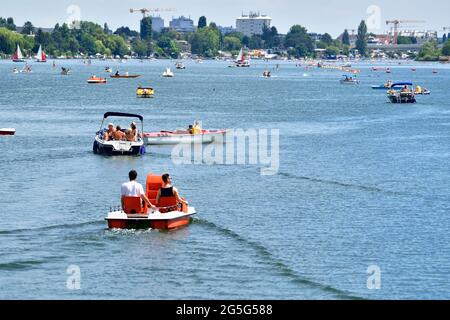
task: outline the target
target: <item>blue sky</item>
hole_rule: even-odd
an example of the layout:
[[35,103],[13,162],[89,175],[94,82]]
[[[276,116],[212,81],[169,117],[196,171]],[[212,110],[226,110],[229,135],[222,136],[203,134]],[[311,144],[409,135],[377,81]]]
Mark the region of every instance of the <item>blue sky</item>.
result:
[[[345,28],[354,30],[362,19],[369,19],[372,26],[371,31],[382,33],[386,30],[385,21],[393,19],[406,20],[422,20],[427,22],[410,24],[418,29],[442,30],[444,26],[450,27],[450,20],[448,16],[450,9],[450,0],[434,0],[429,2],[421,0],[397,0],[393,1],[379,0],[311,0],[307,1],[281,0],[188,0],[78,0],[55,0],[49,1],[21,0],[19,1],[2,1],[0,8],[0,16],[7,17],[12,16],[15,20],[17,25],[22,25],[27,19],[37,26],[50,27],[67,20],[72,15],[66,11],[72,5],[79,6],[81,19],[102,23],[106,22],[114,29],[125,24],[138,30],[140,14],[129,14],[129,8],[177,8],[176,12],[161,13],[167,24],[171,17],[181,15],[190,16],[196,23],[201,15],[206,15],[208,22],[213,21],[220,25],[226,26],[235,25],[235,20],[242,12],[259,11],[272,17],[272,24],[278,28],[279,32],[286,33],[292,24],[300,24],[306,27],[310,32],[328,32],[335,36],[339,35]],[[71,14],[78,14],[75,10]]]

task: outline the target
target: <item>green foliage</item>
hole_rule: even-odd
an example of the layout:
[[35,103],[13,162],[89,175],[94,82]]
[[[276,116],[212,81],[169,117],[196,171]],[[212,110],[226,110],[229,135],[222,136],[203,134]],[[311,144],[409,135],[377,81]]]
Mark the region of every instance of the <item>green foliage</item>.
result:
[[162,50],[161,55],[168,57],[174,58],[178,58],[179,54],[180,54],[180,50],[175,41],[168,36],[166,35],[162,35],[158,41],[157,46]]
[[364,20],[362,20],[358,28],[358,32],[356,44],[356,48],[358,51],[362,56],[366,56],[367,54],[367,40],[368,36],[367,31],[367,26]]
[[416,43],[417,41],[416,39],[412,37],[398,36],[397,43],[397,44],[401,45],[402,44],[408,44],[406,45]]
[[22,34],[26,35],[30,35],[30,34],[34,33],[34,28],[33,24],[29,21],[28,21],[23,25]]
[[223,49],[227,51],[233,51],[240,50],[240,49],[242,46],[242,44],[239,38],[232,36],[228,36],[228,35],[224,37],[223,45]]
[[199,19],[198,24],[198,28],[205,28],[207,25],[207,20],[205,16],[201,16]]
[[442,55],[446,56],[450,56],[450,40],[447,40],[447,41],[444,46],[442,50]]
[[340,54],[340,48],[339,48],[335,46],[328,46],[326,49],[326,55],[329,56],[336,56]]
[[274,27],[269,28],[265,25],[264,24],[263,31],[263,32],[261,37],[264,42],[264,47],[266,48],[270,48],[275,47],[280,45],[280,40],[277,28],[273,26]]
[[345,45],[350,46],[350,36],[347,29],[346,28],[343,34],[342,41],[342,43]]
[[196,33],[193,36],[191,40],[192,52],[196,54],[202,55],[207,57],[211,57],[216,56],[220,47],[220,43],[221,35],[219,30],[214,25],[210,24],[210,26],[204,28],[198,29]]
[[438,60],[441,53],[441,51],[438,47],[438,45],[436,41],[430,41],[426,43],[425,43],[422,47],[417,58],[417,60],[422,61],[436,61]]
[[152,37],[152,21],[151,17],[145,17],[141,20],[140,27],[140,35],[142,40],[151,41]]
[[1,17],[0,18],[0,28],[5,28],[12,31],[16,31],[16,24],[15,26],[14,22],[13,18],[9,17],[10,18],[5,19]]
[[329,46],[333,43],[333,39],[332,39],[331,35],[328,34],[328,33],[324,33],[326,34],[322,35],[321,41],[325,43],[328,47]]
[[308,34],[306,28],[299,25],[294,25],[290,30],[286,36],[284,42],[286,47],[291,48],[290,53],[296,57],[304,57],[312,54],[314,49],[312,40]]

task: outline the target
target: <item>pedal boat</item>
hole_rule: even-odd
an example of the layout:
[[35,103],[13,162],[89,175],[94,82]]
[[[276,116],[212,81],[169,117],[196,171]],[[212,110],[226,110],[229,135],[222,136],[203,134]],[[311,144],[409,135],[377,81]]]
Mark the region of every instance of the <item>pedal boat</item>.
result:
[[124,202],[124,208],[120,210],[111,210],[105,219],[109,229],[153,229],[171,231],[189,225],[193,216],[196,212],[195,208],[188,205],[178,205],[176,197],[170,197],[160,198],[160,203],[156,203],[156,198],[158,191],[163,185],[162,176],[153,175],[151,173],[147,175],[146,184],[146,195],[152,204],[156,204],[158,210],[149,209],[146,205],[142,205],[142,200],[138,197],[125,197]]
[[0,136],[3,135],[7,136],[6,135],[10,136],[15,135],[16,131],[14,128],[0,128]]
[[90,84],[106,84],[107,82],[106,78],[96,77],[97,76],[93,76],[91,77],[86,81]]
[[[401,90],[399,91],[391,89],[388,92],[388,98],[391,102],[392,103],[401,103],[399,104],[407,103],[412,104],[417,102],[413,91],[402,92]],[[397,84],[393,84],[392,87],[407,86],[411,86],[414,84],[410,83],[399,83]]]
[[105,132],[108,130],[102,126],[107,118],[112,116],[119,117],[138,118],[141,123],[141,132],[143,132],[143,118],[141,115],[124,113],[112,112],[108,112],[104,114],[102,123],[100,129],[96,134],[93,145],[93,153],[98,154],[112,156],[124,155],[127,156],[137,156],[145,154],[146,150],[145,149],[144,140],[140,137],[135,141],[110,140],[106,141],[104,139]]
[[150,87],[138,87],[136,91],[136,96],[139,98],[152,98],[154,95],[154,89]]
[[224,142],[227,129],[222,129],[220,130],[201,130],[201,133],[195,134],[190,133],[188,130],[164,131],[156,132],[144,133],[144,140],[145,144],[150,145],[176,145],[181,143],[188,144],[204,143],[219,142]]

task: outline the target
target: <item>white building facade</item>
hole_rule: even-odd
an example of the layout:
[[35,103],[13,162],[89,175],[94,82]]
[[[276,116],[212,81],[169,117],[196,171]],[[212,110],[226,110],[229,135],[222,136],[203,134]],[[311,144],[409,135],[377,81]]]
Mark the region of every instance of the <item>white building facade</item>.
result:
[[192,19],[184,17],[185,16],[181,16],[178,18],[174,18],[170,21],[169,25],[171,29],[173,29],[178,32],[185,33],[190,32],[194,32],[195,30],[194,23]]
[[164,25],[164,19],[163,19],[160,17],[153,16],[151,17],[152,23],[152,30],[156,32],[160,33],[165,26]]
[[242,14],[242,15],[236,19],[236,31],[240,32],[247,36],[258,35],[262,35],[264,24],[270,29],[272,19],[266,15],[262,15],[258,13],[251,12],[247,15]]

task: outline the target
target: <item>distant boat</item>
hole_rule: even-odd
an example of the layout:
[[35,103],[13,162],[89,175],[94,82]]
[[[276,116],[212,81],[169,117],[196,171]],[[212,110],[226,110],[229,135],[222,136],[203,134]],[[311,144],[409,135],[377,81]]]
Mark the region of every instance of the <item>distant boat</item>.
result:
[[250,67],[250,63],[248,59],[246,57],[244,53],[244,51],[242,47],[239,53],[235,62],[235,66],[238,67]]
[[15,53],[12,57],[12,61],[15,62],[25,62],[25,60],[24,60],[22,52],[20,48],[19,44],[17,44],[17,48]]
[[171,72],[170,68],[166,68],[166,69],[163,74],[163,77],[174,77],[174,75],[172,71]]
[[40,62],[44,63],[47,62],[46,56],[44,51],[42,49],[42,45],[40,45],[37,55],[37,57],[36,62]]
[[0,128],[0,135],[15,135],[16,130],[13,128]]
[[176,69],[185,69],[185,67],[183,63],[179,62],[177,62],[175,66],[176,66]]

